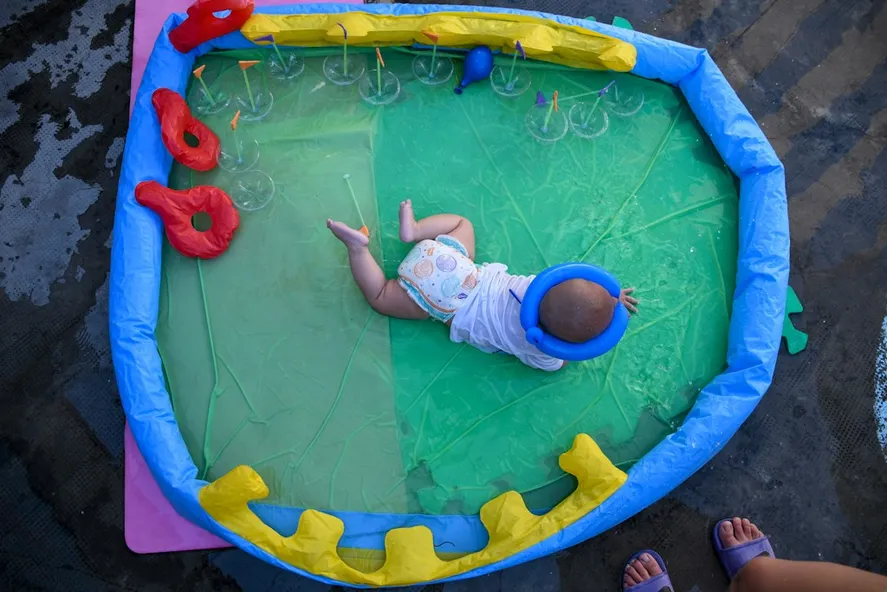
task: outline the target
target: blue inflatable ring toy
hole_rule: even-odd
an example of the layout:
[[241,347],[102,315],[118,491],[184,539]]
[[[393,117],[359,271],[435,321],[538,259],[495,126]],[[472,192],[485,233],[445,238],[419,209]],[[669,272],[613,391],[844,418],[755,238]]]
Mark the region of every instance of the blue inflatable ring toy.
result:
[[528,341],[545,354],[560,359],[570,361],[582,361],[597,357],[611,350],[626,332],[630,314],[621,301],[617,303],[612,320],[607,328],[599,335],[583,343],[572,343],[564,341],[546,333],[539,325],[539,311],[542,300],[547,292],[556,285],[572,279],[582,279],[598,283],[607,290],[610,295],[619,299],[621,291],[619,283],[613,275],[601,268],[589,264],[579,263],[565,263],[548,268],[538,275],[530,284],[522,300],[520,310],[520,320]]

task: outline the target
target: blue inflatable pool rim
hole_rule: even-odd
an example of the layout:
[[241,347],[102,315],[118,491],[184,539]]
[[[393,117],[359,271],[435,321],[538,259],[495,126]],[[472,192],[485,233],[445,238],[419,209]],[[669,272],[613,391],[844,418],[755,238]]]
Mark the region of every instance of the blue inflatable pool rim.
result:
[[[633,74],[677,86],[726,164],[740,180],[738,266],[729,332],[727,369],[703,389],[681,428],[669,436],[631,468],[626,484],[596,509],[553,536],[502,561],[459,575],[455,579],[477,576],[562,550],[615,526],[666,495],[711,459],[724,445],[753,410],[771,383],[779,346],[789,267],[789,235],[784,169],[768,141],[706,51],[632,31],[590,21],[510,9],[425,5],[346,5],[330,4],[259,8],[256,12],[271,14],[308,14],[356,11],[385,14],[417,14],[466,11],[527,14],[594,30],[632,43],[639,53]],[[178,427],[166,388],[154,333],[159,305],[163,229],[158,216],[134,201],[135,184],[146,180],[166,184],[173,159],[159,140],[159,125],[151,104],[151,93],[160,86],[184,93],[195,58],[211,50],[254,48],[238,31],[215,40],[182,55],[171,46],[167,33],[185,18],[176,13],[167,20],[157,40],[139,88],[126,141],[116,208],[111,267],[110,324],[112,355],[124,410],[138,446],[165,496],[182,516],[271,564],[328,583],[339,583],[298,570],[238,537],[212,520],[198,503],[197,493],[207,483],[200,479]],[[452,541],[454,551],[469,552],[485,546],[487,533],[476,516],[436,516],[334,513],[346,523],[341,546],[380,549],[384,533],[392,528],[421,524],[430,527],[437,541]],[[301,509],[255,504],[253,509],[264,521],[284,535],[294,533]]]

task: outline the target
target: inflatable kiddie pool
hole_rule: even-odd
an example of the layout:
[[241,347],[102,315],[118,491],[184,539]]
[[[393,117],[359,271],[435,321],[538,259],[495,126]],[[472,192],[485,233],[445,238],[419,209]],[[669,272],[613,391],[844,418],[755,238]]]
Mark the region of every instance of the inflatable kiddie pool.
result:
[[[749,415],[770,384],[779,344],[788,272],[788,229],[783,168],[764,136],[705,51],[595,22],[514,10],[429,6],[302,6],[255,9],[245,2],[210,2],[168,19],[155,45],[137,96],[126,145],[115,223],[110,316],[114,362],[123,404],[133,435],[163,493],[182,516],[270,563],[327,582],[363,586],[401,585],[477,576],[564,549],[612,527],[664,496],[714,456]],[[369,229],[373,252],[391,274],[409,249],[397,241],[396,204],[410,197],[419,216],[452,209],[471,217],[478,231],[478,260],[506,262],[515,273],[535,273],[568,259],[599,264],[638,289],[642,309],[613,351],[550,375],[451,343],[431,324],[390,320],[371,312],[350,279],[342,248],[322,225],[328,215]],[[136,201],[136,185],[151,182],[185,192],[200,185],[229,192],[240,210],[205,227],[195,219],[197,252],[166,239],[161,217]],[[227,169],[176,164],[164,143],[154,98],[176,92],[220,142],[223,160],[231,145],[254,150]],[[455,95],[466,51],[484,44],[497,53],[494,73]],[[442,74],[430,82],[425,67],[432,51]],[[336,66],[349,59],[353,80],[343,81]],[[182,133],[179,160],[192,150]],[[216,10],[209,29],[199,17]],[[183,192],[169,202],[184,207]]]

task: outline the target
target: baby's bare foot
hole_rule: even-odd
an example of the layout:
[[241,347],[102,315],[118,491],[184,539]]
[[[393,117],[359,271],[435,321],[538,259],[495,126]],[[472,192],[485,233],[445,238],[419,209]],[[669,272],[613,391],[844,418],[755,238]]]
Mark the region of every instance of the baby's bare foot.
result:
[[341,222],[335,221],[328,219],[327,226],[335,236],[349,248],[356,247],[367,247],[369,238],[358,230],[353,229]]
[[400,237],[403,242],[410,243],[415,242],[418,231],[418,225],[415,219],[413,210],[411,200],[406,200],[400,203],[399,217],[400,223]]

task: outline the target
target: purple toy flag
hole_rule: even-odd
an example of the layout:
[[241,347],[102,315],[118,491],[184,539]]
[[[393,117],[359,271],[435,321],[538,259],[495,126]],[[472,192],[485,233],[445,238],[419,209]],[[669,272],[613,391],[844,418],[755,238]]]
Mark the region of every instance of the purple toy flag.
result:
[[517,50],[520,54],[523,59],[526,59],[526,54],[519,40],[517,41],[516,42],[516,48]]
[[614,85],[616,81],[614,80],[607,85],[598,92],[599,97],[601,97],[609,91],[610,87]]
[[[514,89],[515,79],[515,69],[518,56],[522,56],[526,60],[526,55],[522,45],[519,40],[515,40],[515,51],[513,53],[506,86],[506,90],[510,91]],[[519,94],[524,91],[520,91]]]
[[270,34],[263,37],[257,38],[256,41],[269,42],[274,43],[274,40],[273,35]]
[[347,77],[348,73],[348,66],[347,55],[348,43],[347,45],[348,34],[347,30],[342,23],[336,23],[342,30],[344,35],[343,50],[343,71]]
[[547,101],[542,91],[537,91],[535,106],[542,106],[547,104]]

